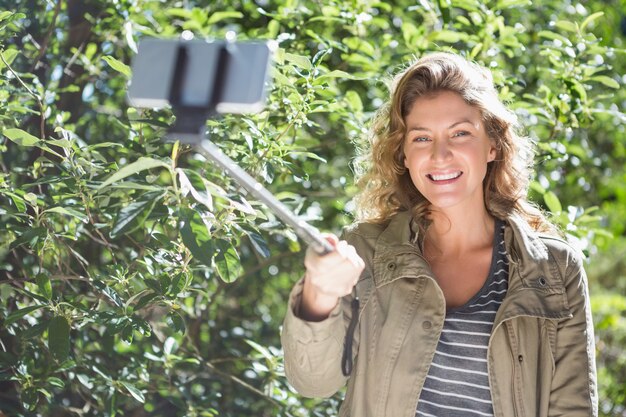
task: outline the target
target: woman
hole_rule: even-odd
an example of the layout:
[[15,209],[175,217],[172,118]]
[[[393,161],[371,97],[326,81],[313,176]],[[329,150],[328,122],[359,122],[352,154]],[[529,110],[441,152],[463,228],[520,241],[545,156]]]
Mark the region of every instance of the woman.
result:
[[306,275],[293,289],[282,335],[286,374],[291,384],[305,396],[323,397],[332,395],[349,382],[340,416],[412,417],[416,416],[597,416],[597,402],[593,331],[588,299],[587,284],[579,253],[558,237],[541,212],[526,201],[531,156],[529,139],[516,135],[516,118],[499,100],[489,71],[453,54],[437,53],[421,58],[394,79],[390,100],[374,122],[368,169],[359,182],[362,191],[358,199],[360,222],[344,231],[343,240],[328,236],[336,251],[321,257],[309,250],[305,258]]

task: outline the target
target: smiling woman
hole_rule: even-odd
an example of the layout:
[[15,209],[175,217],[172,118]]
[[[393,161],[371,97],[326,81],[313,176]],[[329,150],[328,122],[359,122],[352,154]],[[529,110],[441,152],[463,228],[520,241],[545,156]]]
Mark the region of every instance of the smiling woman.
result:
[[466,103],[460,95],[451,91],[444,91],[433,96],[422,97],[416,100],[406,119],[408,127],[403,149],[404,155],[404,164],[416,188],[431,203],[431,209],[448,210],[456,210],[466,214],[470,211],[484,211],[482,183],[486,173],[487,163],[493,161],[496,155],[495,143],[487,136],[480,112],[477,108]]
[[339,416],[449,416],[597,416],[597,404],[593,331],[589,308],[586,277],[580,254],[559,237],[541,212],[526,200],[530,172],[531,140],[516,133],[516,117],[500,102],[489,72],[457,55],[439,53],[422,57],[395,78],[388,105],[381,110],[373,125],[368,169],[360,180],[360,221],[343,232],[344,241],[332,236],[327,239],[337,250],[322,257],[309,250],[305,260],[306,274],[292,291],[282,337],[287,378],[305,396],[329,396],[348,383],[348,390]]

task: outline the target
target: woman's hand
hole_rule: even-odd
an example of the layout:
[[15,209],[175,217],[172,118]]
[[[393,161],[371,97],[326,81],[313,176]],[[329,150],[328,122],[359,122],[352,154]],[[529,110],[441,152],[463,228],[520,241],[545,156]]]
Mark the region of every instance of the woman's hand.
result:
[[325,319],[336,306],[340,297],[350,294],[365,266],[364,262],[353,247],[345,241],[340,241],[335,235],[325,235],[327,239],[335,249],[334,251],[322,256],[317,255],[310,247],[307,251],[304,262],[306,270],[299,315],[302,319],[309,321],[320,321]]

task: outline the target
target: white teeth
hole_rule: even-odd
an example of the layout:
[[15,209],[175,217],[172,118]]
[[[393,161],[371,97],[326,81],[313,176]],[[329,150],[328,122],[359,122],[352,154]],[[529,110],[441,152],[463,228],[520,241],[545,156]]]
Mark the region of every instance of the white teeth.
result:
[[435,181],[441,181],[453,179],[458,178],[461,174],[461,172],[454,172],[456,173],[442,174],[430,174],[431,179]]

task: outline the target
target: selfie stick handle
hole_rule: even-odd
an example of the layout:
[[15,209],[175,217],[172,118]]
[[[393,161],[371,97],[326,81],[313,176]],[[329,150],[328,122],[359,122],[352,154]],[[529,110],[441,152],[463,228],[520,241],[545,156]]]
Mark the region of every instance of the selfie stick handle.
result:
[[208,159],[212,161],[232,176],[239,185],[240,185],[256,198],[262,202],[287,225],[291,227],[300,238],[310,246],[311,246],[318,255],[324,255],[333,251],[333,247],[320,233],[317,229],[300,219],[262,185],[241,168],[218,147],[208,139],[198,142],[195,147],[197,151]]

